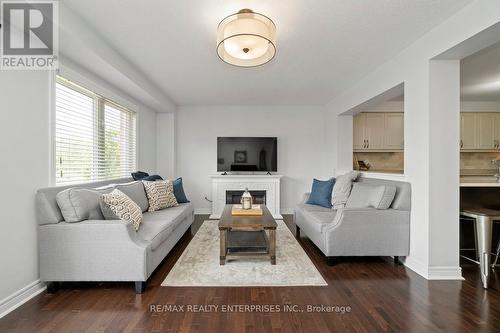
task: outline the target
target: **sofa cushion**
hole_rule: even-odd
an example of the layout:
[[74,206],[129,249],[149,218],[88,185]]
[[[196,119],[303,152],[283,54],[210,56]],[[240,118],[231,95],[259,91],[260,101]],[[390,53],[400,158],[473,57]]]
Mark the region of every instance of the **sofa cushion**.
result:
[[358,177],[360,173],[356,171],[352,171],[338,177],[337,177],[335,185],[333,189],[332,196],[332,204],[334,209],[343,208],[347,202],[352,188],[352,184]]
[[71,223],[90,219],[95,220],[100,220],[104,219],[103,215],[101,211],[99,202],[101,194],[112,192],[112,188],[94,189],[70,188],[59,192],[56,196],[56,200],[65,221]]
[[[157,249],[172,233],[174,229],[173,221],[169,220],[161,220],[157,221],[151,220],[144,220],[141,227],[137,233],[138,237],[142,239],[151,243],[151,248],[153,251]],[[143,215],[149,214],[148,212]]]
[[151,212],[157,211],[165,208],[174,207],[178,205],[173,190],[173,185],[171,180],[167,180],[165,181],[143,181],[149,203],[149,207],[148,211]]
[[304,204],[300,204],[296,206],[296,210],[300,210],[299,211],[310,224],[310,226],[314,228],[318,233],[322,233],[325,226],[329,225],[333,222],[337,212],[338,211],[315,205]]
[[139,238],[151,242],[151,248],[154,250],[163,243],[184,219],[187,215],[192,213],[192,206],[189,202],[188,204],[181,204],[178,206],[158,211],[144,213],[143,218],[143,222],[137,234]]
[[365,208],[388,209],[394,199],[396,192],[396,187],[389,185],[371,185],[367,184],[355,183],[352,189],[351,194],[347,202],[346,207],[351,208]]
[[306,203],[312,205],[316,205],[327,208],[331,208],[332,192],[336,179],[332,178],[326,181],[322,181],[317,179],[313,179],[313,181],[311,193]]
[[144,187],[143,183],[140,181],[136,181],[130,183],[113,185],[113,188],[118,189],[125,194],[131,199],[140,207],[142,212],[146,212],[149,207],[149,203]]
[[118,189],[114,189],[111,193],[101,195],[102,202],[107,205],[112,212],[120,219],[132,223],[136,231],[138,230],[143,220],[143,217],[141,209],[134,201],[125,194]]

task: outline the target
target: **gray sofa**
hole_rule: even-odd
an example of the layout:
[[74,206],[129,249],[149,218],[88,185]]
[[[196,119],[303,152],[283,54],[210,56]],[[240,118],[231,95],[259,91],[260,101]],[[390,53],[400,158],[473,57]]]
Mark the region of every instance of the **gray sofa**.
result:
[[350,256],[394,256],[396,262],[399,257],[407,256],[409,251],[411,187],[410,183],[367,178],[360,178],[357,182],[370,185],[391,185],[396,187],[396,194],[390,205],[389,209],[361,208],[352,207],[335,210],[313,205],[306,204],[309,193],[305,194],[303,202],[295,207],[294,218],[298,234],[302,231],[328,258],[328,264],[334,264],[335,257]]
[[[136,233],[132,225],[121,220],[104,220],[91,213],[89,219],[71,223],[65,221],[55,197],[58,193],[74,186],[45,188],[38,190],[36,197],[37,215],[39,226],[40,279],[49,283],[49,291],[55,291],[59,282],[70,281],[135,281],[136,292],[141,293],[145,290],[145,282],[191,225],[194,219],[194,210],[192,204],[188,203],[154,212],[144,212],[142,224]],[[76,186],[87,189],[105,188],[100,190],[105,192],[133,181],[130,177],[109,182],[99,182]],[[85,201],[77,209],[87,210]]]

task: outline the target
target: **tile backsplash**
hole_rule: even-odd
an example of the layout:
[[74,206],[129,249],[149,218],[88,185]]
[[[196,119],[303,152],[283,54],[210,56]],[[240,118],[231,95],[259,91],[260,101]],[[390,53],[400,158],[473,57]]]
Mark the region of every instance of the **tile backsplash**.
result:
[[370,168],[369,171],[376,171],[392,173],[402,173],[404,169],[404,152],[357,152],[353,154],[353,165],[355,170],[359,169],[358,168],[357,161],[363,161],[370,164]]
[[460,155],[460,167],[461,175],[493,175],[497,173],[497,168],[491,161],[495,159],[500,159],[500,152],[461,152]]

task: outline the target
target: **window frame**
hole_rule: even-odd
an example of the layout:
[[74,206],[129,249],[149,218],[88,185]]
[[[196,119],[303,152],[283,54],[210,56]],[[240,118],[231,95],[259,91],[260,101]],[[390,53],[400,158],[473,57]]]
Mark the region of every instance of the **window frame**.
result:
[[[117,180],[128,177],[95,179],[96,175],[92,174],[93,180],[80,182],[57,184],[57,163],[56,130],[57,108],[57,84],[61,84],[66,87],[93,99],[94,101],[94,113],[99,120],[94,125],[94,134],[95,140],[94,145],[102,146],[102,152],[106,151],[104,150],[105,142],[99,143],[99,126],[104,126],[104,120],[105,114],[104,109],[106,104],[111,105],[119,109],[130,113],[135,118],[130,126],[129,131],[135,134],[135,146],[133,160],[134,168],[131,172],[138,168],[139,144],[138,130],[139,126],[139,115],[135,107],[129,107],[132,103],[126,101],[122,101],[122,98],[118,98],[112,93],[110,93],[96,85],[92,84],[81,84],[65,75],[61,75],[58,70],[51,78],[51,114],[50,119],[51,123],[50,130],[50,178],[50,185],[61,187],[82,185],[96,182]],[[99,163],[98,159],[94,159],[93,164],[94,170],[98,170]],[[91,86],[96,89],[90,90],[87,86]],[[99,152],[99,147],[94,153]]]

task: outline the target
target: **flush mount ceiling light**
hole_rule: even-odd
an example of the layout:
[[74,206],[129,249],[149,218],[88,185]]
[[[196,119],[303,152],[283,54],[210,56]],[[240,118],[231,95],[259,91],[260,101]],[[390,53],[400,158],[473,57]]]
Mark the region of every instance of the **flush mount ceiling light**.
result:
[[217,51],[218,55],[224,62],[241,67],[253,67],[265,64],[274,58],[276,51],[276,27],[273,21],[266,16],[255,12],[249,9],[242,9],[237,13],[229,16],[223,19],[218,26],[217,39]]

